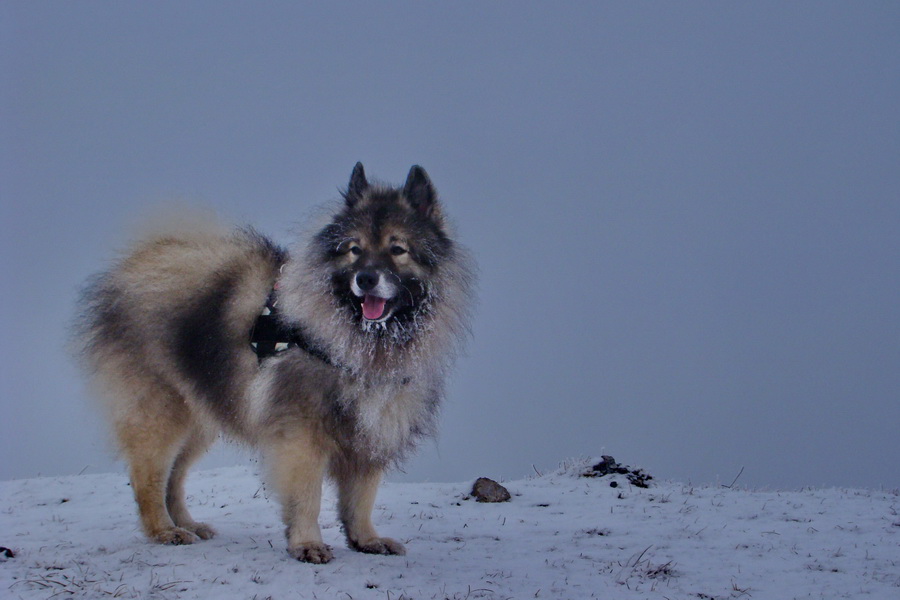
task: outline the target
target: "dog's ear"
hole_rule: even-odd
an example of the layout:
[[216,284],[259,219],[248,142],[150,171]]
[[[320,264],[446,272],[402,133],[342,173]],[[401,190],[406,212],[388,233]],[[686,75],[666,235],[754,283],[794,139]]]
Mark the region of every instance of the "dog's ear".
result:
[[363,166],[361,162],[357,162],[352,172],[347,190],[343,195],[348,206],[352,206],[362,198],[365,191],[370,187],[366,177]]
[[437,200],[437,194],[429,177],[425,170],[419,165],[414,165],[410,170],[403,191],[403,195],[414,209],[424,216],[428,217],[432,217],[435,211]]

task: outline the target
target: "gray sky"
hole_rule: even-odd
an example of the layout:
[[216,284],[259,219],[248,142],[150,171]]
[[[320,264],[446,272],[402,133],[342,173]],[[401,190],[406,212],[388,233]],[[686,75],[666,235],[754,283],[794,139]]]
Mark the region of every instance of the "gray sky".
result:
[[[661,477],[699,483],[732,480],[743,466],[742,485],[796,488],[803,485],[900,486],[900,4],[893,2],[614,3],[236,3],[232,2],[64,3],[9,1],[0,4],[1,302],[0,479],[115,470],[103,428],[64,345],[77,290],[87,276],[103,267],[152,208],[172,199],[212,207],[227,220],[254,225],[281,241],[320,203],[334,198],[358,159],[372,176],[399,184],[415,162],[426,167],[481,268],[480,303],[471,349],[456,371],[438,442],[425,445],[400,478],[459,482],[482,475],[511,478],[554,467],[564,458],[608,453]],[[205,465],[234,461],[234,452],[218,452]]]

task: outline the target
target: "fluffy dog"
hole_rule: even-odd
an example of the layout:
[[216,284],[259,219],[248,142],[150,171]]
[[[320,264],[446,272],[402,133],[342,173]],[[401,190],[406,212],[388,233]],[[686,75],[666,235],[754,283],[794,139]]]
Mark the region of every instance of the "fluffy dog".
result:
[[377,488],[385,470],[402,460],[421,438],[433,432],[448,370],[468,331],[474,269],[467,253],[451,236],[433,185],[422,167],[413,166],[402,189],[369,183],[359,163],[328,224],[287,252],[253,230],[163,232],[143,240],[106,272],[95,277],[86,288],[78,333],[89,368],[105,390],[111,420],[121,452],[126,459],[143,529],[150,538],[160,543],[187,544],[214,536],[214,529],[191,518],[185,503],[184,482],[188,469],[220,432],[261,449],[282,506],[289,554],[301,561],[323,563],[332,559],[332,549],[323,542],[318,524],[323,478],[330,475],[338,490],[339,515],[350,548],[371,554],[405,554],[403,544],[378,534],[370,521]]

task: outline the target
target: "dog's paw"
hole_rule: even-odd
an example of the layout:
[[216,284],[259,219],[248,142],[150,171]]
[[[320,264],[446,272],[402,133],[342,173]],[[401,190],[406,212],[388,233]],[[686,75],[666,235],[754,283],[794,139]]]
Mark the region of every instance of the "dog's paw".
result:
[[186,524],[182,527],[192,532],[202,540],[207,540],[211,539],[217,535],[216,530],[207,524],[195,522],[195,523]]
[[386,555],[406,555],[406,550],[403,544],[391,538],[374,538],[359,542],[350,541],[350,546],[355,550],[364,553]]
[[333,554],[331,548],[327,545],[322,543],[308,542],[288,549],[288,553],[294,558],[302,562],[306,562],[314,564],[322,564],[330,562],[333,558]]
[[200,541],[200,537],[194,533],[186,529],[178,527],[171,527],[173,528],[163,530],[151,536],[153,540],[160,544],[177,545],[183,545],[192,544]]

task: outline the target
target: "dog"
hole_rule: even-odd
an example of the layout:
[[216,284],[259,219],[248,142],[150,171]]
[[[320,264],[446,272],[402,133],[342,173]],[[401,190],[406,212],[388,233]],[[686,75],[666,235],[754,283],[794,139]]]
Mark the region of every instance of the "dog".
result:
[[338,491],[338,513],[349,548],[365,553],[403,555],[402,543],[379,535],[370,520],[377,489],[385,471],[399,464],[421,439],[434,433],[447,375],[467,336],[473,300],[474,265],[467,250],[453,239],[434,186],[424,169],[413,165],[402,188],[369,182],[359,162],[327,224],[302,237],[288,252],[254,230],[174,227],[147,237],[85,287],[76,333],[87,367],[103,391],[119,450],[126,460],[142,527],[148,538],[163,544],[189,544],[215,536],[214,529],[192,518],[185,503],[184,484],[189,467],[221,433],[260,450],[282,508],[289,554],[302,562],[325,563],[333,559],[333,550],[323,542],[318,522],[324,478],[331,477]]

